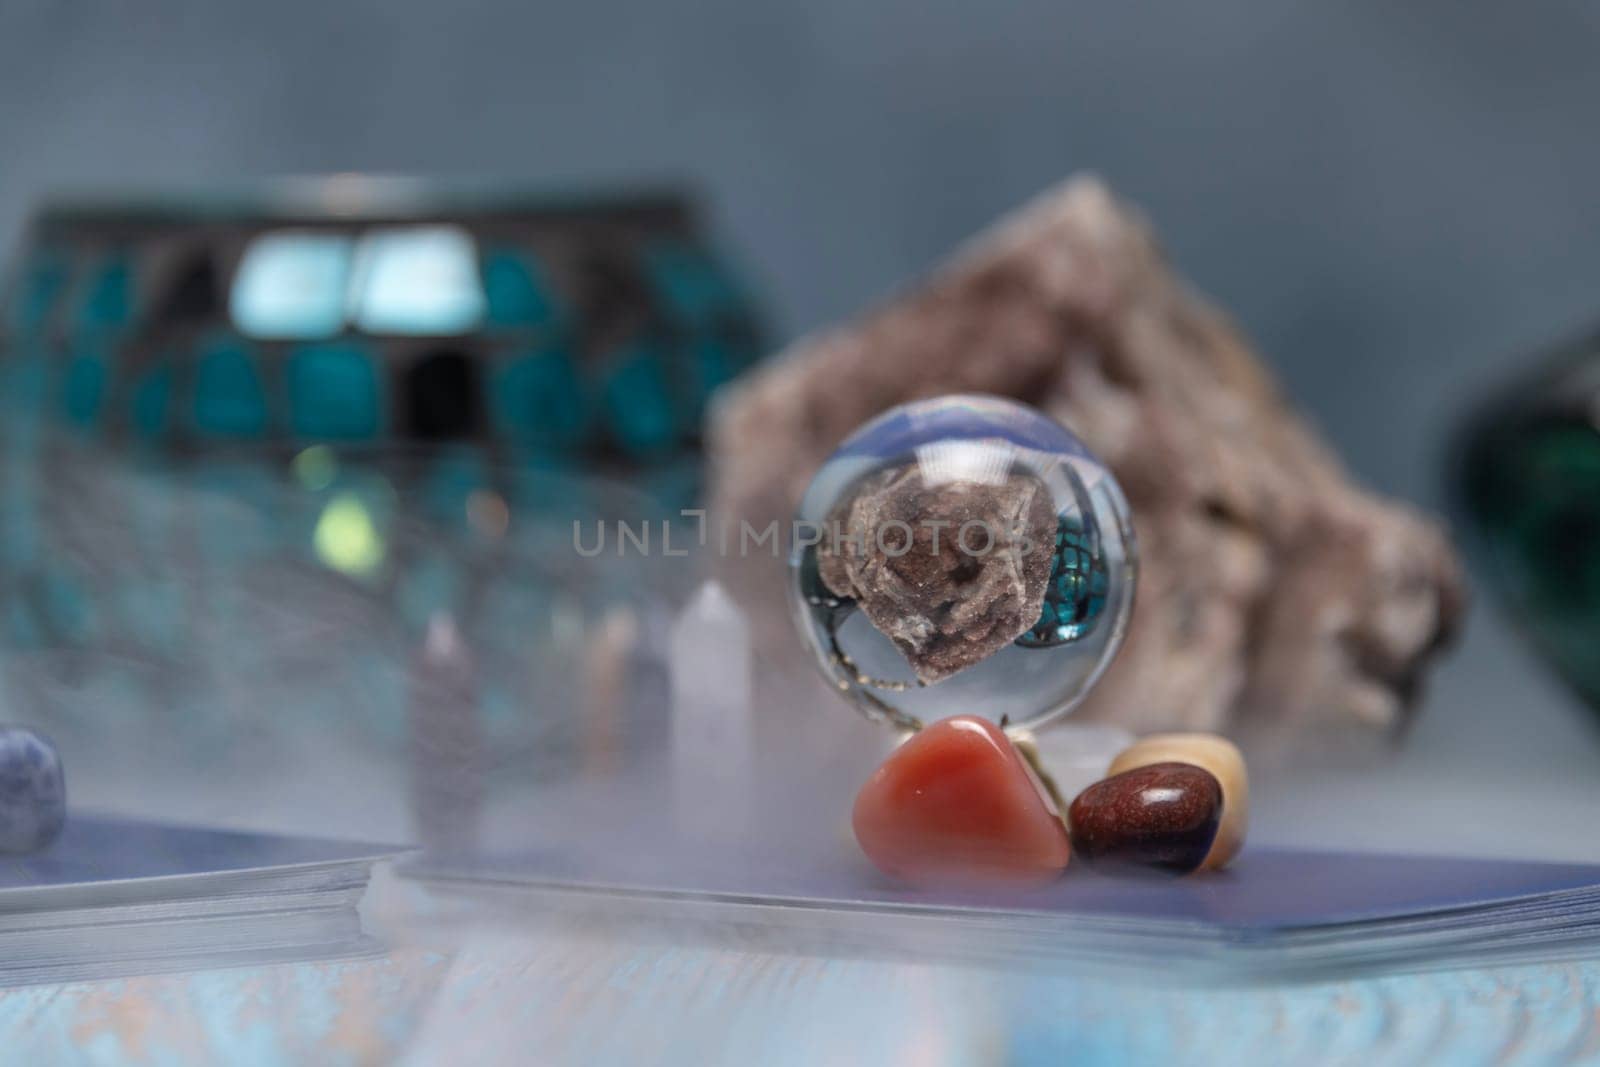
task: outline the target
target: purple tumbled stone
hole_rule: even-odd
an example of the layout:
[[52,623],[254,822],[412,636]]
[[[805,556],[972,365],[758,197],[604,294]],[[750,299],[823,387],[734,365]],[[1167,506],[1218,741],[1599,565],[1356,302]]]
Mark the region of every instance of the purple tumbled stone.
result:
[[60,834],[66,819],[66,795],[62,763],[53,742],[38,732],[21,726],[0,726],[0,852],[25,853],[44,848]]

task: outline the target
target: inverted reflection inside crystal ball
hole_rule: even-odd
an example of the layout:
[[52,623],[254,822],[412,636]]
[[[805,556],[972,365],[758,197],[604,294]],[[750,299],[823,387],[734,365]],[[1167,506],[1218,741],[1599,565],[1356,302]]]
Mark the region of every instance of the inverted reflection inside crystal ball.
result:
[[1106,467],[1069,431],[1032,408],[993,396],[950,396],[896,407],[858,430],[822,465],[803,498],[790,552],[791,598],[800,628],[825,673],[866,715],[909,726],[963,713],[1020,726],[1036,725],[1069,711],[1085,696],[1120,646],[1132,602],[1136,564],[1132,529],[1123,495]]

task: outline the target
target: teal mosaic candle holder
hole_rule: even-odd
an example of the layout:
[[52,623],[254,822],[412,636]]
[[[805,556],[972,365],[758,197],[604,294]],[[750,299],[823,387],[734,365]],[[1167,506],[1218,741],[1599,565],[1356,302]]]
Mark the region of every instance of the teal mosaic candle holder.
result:
[[[383,488],[370,507],[396,524],[420,518],[452,528],[557,512],[570,505],[543,474],[603,479],[639,490],[669,514],[695,503],[699,486],[702,417],[711,393],[750,365],[761,350],[760,328],[745,289],[711,251],[693,205],[674,195],[576,200],[423,193],[405,183],[346,177],[276,186],[245,202],[210,199],[76,203],[47,207],[36,216],[0,298],[0,489],[8,508],[0,524],[0,590],[18,591],[5,609],[32,619],[15,632],[74,630],[57,622],[86,615],[67,590],[85,585],[84,567],[51,551],[72,504],[47,491],[72,480],[61,472],[89,453],[142,464],[171,500],[179,489],[276,501],[294,485],[337,495],[344,480],[375,479]],[[323,533],[356,530],[337,508]]]
[[711,393],[751,364],[761,351],[761,332],[745,289],[710,250],[691,204],[673,196],[566,202],[416,195],[403,185],[348,179],[293,186],[249,204],[179,202],[70,204],[45,209],[33,222],[15,273],[0,297],[0,347],[42,412],[116,447],[152,447],[177,456],[239,445],[288,453],[311,444],[382,447],[444,441],[471,443],[504,463],[534,462],[605,474],[683,499],[684,469],[698,458],[703,411]]
[[146,731],[151,716],[214,732],[220,754],[236,743],[240,721],[290,714],[379,743],[403,738],[408,666],[430,624],[447,618],[472,652],[486,737],[503,752],[583,730],[580,722],[548,719],[580,709],[589,628],[612,615],[642,621],[679,574],[651,574],[646,560],[583,561],[571,548],[573,519],[657,520],[698,499],[702,415],[711,394],[758,358],[762,332],[746,290],[710,248],[693,204],[675,195],[572,200],[421,194],[411,185],[343,178],[281,187],[244,202],[201,200],[61,204],[38,213],[0,293],[0,682],[18,701],[76,744],[114,745],[113,720]]

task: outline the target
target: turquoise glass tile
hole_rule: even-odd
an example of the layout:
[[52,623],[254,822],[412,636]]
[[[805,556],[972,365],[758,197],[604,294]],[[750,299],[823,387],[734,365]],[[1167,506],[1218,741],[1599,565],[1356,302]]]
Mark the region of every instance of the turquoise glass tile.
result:
[[76,325],[80,331],[92,334],[110,330],[119,330],[131,322],[134,312],[134,273],[130,256],[118,252],[91,273],[78,308]]
[[663,303],[676,320],[692,326],[705,326],[721,318],[742,313],[742,297],[726,273],[702,250],[692,245],[676,241],[658,243],[645,250],[644,259],[646,272]]
[[308,438],[338,440],[366,440],[376,437],[382,429],[383,404],[380,378],[371,352],[361,344],[342,342],[299,347],[288,359],[287,382],[291,427],[297,435]]
[[677,441],[680,430],[664,365],[659,353],[654,348],[640,347],[623,354],[613,365],[603,387],[606,424],[612,439],[623,451],[635,455],[648,455],[670,449]]
[[30,337],[38,333],[50,320],[60,298],[67,288],[71,273],[70,266],[65,256],[49,251],[41,251],[24,267],[17,282],[8,316],[8,327],[20,337]]
[[673,351],[674,359],[670,377],[674,409],[680,425],[686,427],[699,426],[709,401],[716,390],[737,376],[742,367],[738,348],[727,339],[714,333],[704,333],[684,339]]
[[67,364],[63,378],[61,402],[63,414],[71,424],[86,428],[95,424],[104,400],[107,375],[106,358],[93,348],[79,351]]
[[585,386],[565,350],[551,349],[514,357],[501,365],[491,378],[491,410],[498,430],[517,443],[542,451],[568,452],[577,449],[586,438],[591,420]]
[[160,366],[146,371],[132,389],[130,417],[135,435],[146,440],[158,438],[167,430],[172,391],[173,373],[170,367]]
[[531,255],[505,249],[497,249],[485,253],[481,265],[482,280],[487,302],[487,321],[491,326],[508,327],[534,327],[548,325],[556,319],[556,306],[551,297],[547,280],[537,262]]
[[269,409],[262,380],[251,351],[243,344],[233,339],[211,344],[201,355],[196,370],[193,414],[195,427],[202,433],[228,437],[260,437],[267,431],[269,424]]
[[250,243],[236,273],[229,299],[230,315],[237,329],[254,338],[308,340],[334,336],[344,327],[354,255],[354,241],[347,235],[298,231],[283,231],[263,234]]
[[475,243],[469,233],[459,227],[430,225],[373,230],[359,242],[351,296],[354,322],[365,333],[423,336],[448,336],[470,333],[479,327],[486,313],[486,299],[481,284]]

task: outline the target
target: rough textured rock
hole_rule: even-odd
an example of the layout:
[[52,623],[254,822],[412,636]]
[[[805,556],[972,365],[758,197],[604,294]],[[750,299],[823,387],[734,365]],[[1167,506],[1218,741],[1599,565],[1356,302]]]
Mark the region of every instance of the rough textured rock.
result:
[[[1039,619],[1050,571],[1056,521],[1048,489],[1034,476],[1016,473],[996,484],[958,481],[929,487],[916,466],[869,476],[830,515],[818,551],[819,576],[832,594],[857,600],[872,624],[895,643],[923,682],[932,684],[980,661],[1009,644]],[[957,535],[969,522],[982,524],[971,528],[965,551]]]
[[[1081,713],[1141,729],[1223,730],[1256,723],[1297,729],[1312,723],[1393,729],[1403,722],[1424,666],[1464,612],[1464,592],[1455,555],[1437,526],[1404,506],[1382,501],[1352,485],[1337,461],[1283,401],[1266,371],[1226,319],[1189,291],[1167,267],[1145,223],[1093,179],[1078,179],[1048,193],[987,233],[924,283],[854,324],[810,338],[734,386],[717,407],[710,428],[715,508],[725,520],[787,521],[814,470],[852,429],[895,403],[954,391],[985,392],[1032,402],[1071,427],[1110,464],[1130,498],[1141,549],[1140,588],[1127,643]],[[735,580],[751,606],[781,620],[782,568],[750,559]]]

